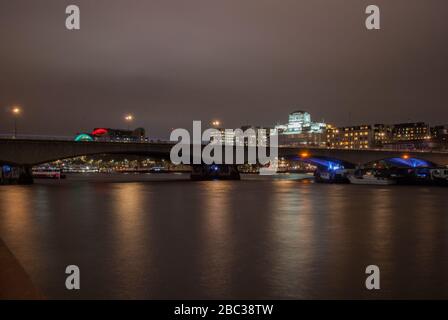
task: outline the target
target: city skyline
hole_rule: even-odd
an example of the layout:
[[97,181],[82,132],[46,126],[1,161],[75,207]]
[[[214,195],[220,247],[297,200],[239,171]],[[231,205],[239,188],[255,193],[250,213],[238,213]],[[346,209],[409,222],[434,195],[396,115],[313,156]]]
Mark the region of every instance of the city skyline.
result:
[[[397,123],[421,121],[444,125],[447,121],[448,92],[446,75],[448,46],[444,40],[448,23],[444,17],[448,4],[413,1],[376,2],[382,9],[383,33],[367,32],[364,25],[366,3],[355,1],[343,5],[316,0],[313,4],[292,1],[282,8],[272,1],[242,3],[233,1],[213,5],[203,1],[195,1],[201,11],[179,1],[155,2],[132,1],[131,5],[121,1],[91,2],[77,1],[81,11],[81,31],[67,31],[64,26],[66,2],[49,1],[44,10],[37,4],[21,1],[2,3],[0,40],[8,50],[0,51],[0,66],[3,76],[0,82],[0,133],[11,133],[13,124],[7,109],[13,105],[23,106],[23,113],[19,122],[19,131],[25,133],[66,135],[100,126],[126,128],[122,115],[130,113],[135,115],[134,127],[145,127],[153,136],[164,136],[171,128],[188,127],[192,120],[210,121],[217,118],[230,129],[246,124],[266,126],[283,121],[284,116],[295,109],[307,109],[315,118],[340,126],[368,123]],[[405,3],[408,10],[405,14],[400,11]]]
[[[335,122],[321,120],[322,122],[311,121],[310,123],[315,126],[320,126],[318,133],[323,133],[330,128],[347,128],[359,126],[390,126],[390,127],[409,124],[422,124],[428,126],[428,128],[441,127],[448,127],[448,121],[441,121],[433,123],[427,122],[421,120],[390,123],[384,122],[374,122],[362,121],[358,123],[354,123],[342,125],[336,125]],[[310,115],[309,111],[303,110],[298,111],[293,111],[284,116],[284,121],[279,121],[273,122],[267,125],[260,125],[250,121],[242,122],[234,127],[227,127],[222,121],[215,118],[204,121],[200,120],[191,120],[194,121],[200,121],[205,124],[205,128],[230,129],[230,130],[248,127],[271,129],[277,129],[281,135],[284,127],[288,127],[286,120],[294,114],[303,112]],[[7,136],[14,136],[19,135],[17,127],[17,121],[22,121],[21,116],[24,111],[22,106],[14,105],[6,108],[11,124],[9,130],[4,130],[0,135]],[[112,130],[134,131],[142,129],[146,130],[145,126],[132,125],[136,119],[134,115],[128,113],[122,117],[120,124],[115,120],[111,121],[117,124],[117,128]],[[86,128],[86,130],[78,130],[75,132],[66,132],[65,138],[73,135],[76,139],[77,135],[89,134],[91,128]],[[172,127],[156,137],[168,139],[171,131],[176,128]],[[111,125],[107,125],[94,127],[93,132],[99,128],[107,128],[111,129]],[[21,130],[20,135],[30,136],[29,132]],[[282,134],[294,134],[294,132],[285,132]],[[188,126],[186,129],[189,130]]]

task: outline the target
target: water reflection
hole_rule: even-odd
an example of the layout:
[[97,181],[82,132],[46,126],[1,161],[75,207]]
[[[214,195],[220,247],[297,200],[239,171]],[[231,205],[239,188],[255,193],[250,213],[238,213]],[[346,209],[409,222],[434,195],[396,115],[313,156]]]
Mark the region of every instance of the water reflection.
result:
[[392,251],[391,242],[393,234],[393,226],[392,222],[393,216],[389,213],[393,211],[393,200],[390,193],[387,188],[377,188],[372,194],[372,206],[366,210],[369,214],[367,218],[369,223],[369,227],[371,236],[374,241],[372,241],[373,247],[369,250],[372,257],[372,261],[382,261],[391,259],[393,253]]
[[[35,226],[39,217],[39,209],[42,215],[46,215],[47,210],[46,194],[44,190],[34,190],[26,186],[9,186],[11,187],[0,186],[0,231],[3,239],[7,245],[15,249],[17,253],[22,259],[25,267],[33,261],[33,252],[37,251],[39,243],[36,240],[38,231]],[[19,246],[21,238],[25,239],[29,242],[27,246]]]
[[[147,185],[143,188],[142,184],[134,183],[114,184],[112,188],[113,210],[113,234],[115,254],[111,262],[113,263],[113,269],[116,274],[115,280],[118,289],[129,286],[137,287],[141,286],[146,272],[145,265],[150,258],[151,246],[150,242],[145,241],[146,232],[148,232],[149,227],[146,223],[151,213],[151,187]],[[125,289],[121,292],[127,292]]]
[[[372,293],[364,289],[365,267],[371,263],[381,267],[382,290],[374,294],[373,298],[448,298],[448,277],[445,271],[448,266],[448,217],[445,209],[448,203],[445,188],[391,187],[305,184],[298,181],[277,179],[253,180],[245,181],[217,181],[192,183],[188,181],[118,182],[77,181],[41,182],[29,187],[9,186],[0,188],[0,235],[20,260],[44,294],[52,298],[282,298],[372,298]],[[82,292],[74,294],[64,288],[64,267],[70,263],[79,264],[83,273]]]
[[317,239],[315,235],[315,219],[312,200],[309,196],[309,189],[303,187],[299,185],[294,181],[286,181],[278,180],[273,183],[273,199],[270,210],[271,211],[272,237],[271,241],[276,244],[273,250],[271,287],[273,288],[273,296],[291,298],[299,294],[306,294],[306,288],[309,288],[310,272],[313,268],[314,256],[316,247],[315,243]]
[[230,212],[229,200],[232,196],[234,183],[226,181],[212,181],[201,184],[200,188],[204,201],[204,206],[202,211],[204,238],[204,246],[203,253],[201,257],[203,270],[202,277],[202,281],[208,293],[209,297],[218,297],[228,295],[231,278],[230,272],[233,261],[233,252],[234,248],[230,222],[234,213]]

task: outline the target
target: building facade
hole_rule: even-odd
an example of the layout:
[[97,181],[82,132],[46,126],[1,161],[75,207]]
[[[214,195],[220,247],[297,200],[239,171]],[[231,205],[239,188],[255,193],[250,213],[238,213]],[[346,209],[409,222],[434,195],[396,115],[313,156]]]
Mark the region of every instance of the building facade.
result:
[[288,124],[280,124],[276,125],[275,129],[277,129],[280,134],[290,134],[313,133],[323,133],[325,130],[326,124],[321,122],[311,122],[311,115],[305,111],[299,110],[293,112],[289,114],[288,119]]
[[391,142],[392,136],[392,130],[393,126],[384,124],[376,124],[374,125],[373,126],[373,147],[378,148],[382,148],[383,146]]
[[262,146],[268,146],[270,141],[270,136],[274,133],[273,129],[264,127],[245,125],[240,128],[243,134],[242,135],[236,134],[235,130],[231,129],[217,128],[214,134],[212,134],[210,141],[217,141],[219,140],[222,144],[227,145]]
[[432,140],[431,133],[431,129],[429,124],[422,122],[416,122],[414,123],[406,123],[394,124],[391,129],[390,136],[387,142],[383,143],[383,147],[388,149],[401,150],[424,150],[431,149]]
[[347,149],[368,149],[373,147],[374,143],[374,133],[371,125],[363,125],[346,127],[342,127],[338,128],[330,125],[328,125],[326,129],[326,144],[328,148]]
[[444,150],[448,150],[448,125],[437,125],[439,126],[432,127],[431,130],[431,135],[432,147],[435,149]]
[[299,110],[289,114],[287,124],[277,124],[275,127],[278,133],[279,145],[292,146],[300,146],[304,145],[308,146],[325,147],[326,142],[325,135],[326,124],[322,122],[313,122],[309,113],[305,111]]

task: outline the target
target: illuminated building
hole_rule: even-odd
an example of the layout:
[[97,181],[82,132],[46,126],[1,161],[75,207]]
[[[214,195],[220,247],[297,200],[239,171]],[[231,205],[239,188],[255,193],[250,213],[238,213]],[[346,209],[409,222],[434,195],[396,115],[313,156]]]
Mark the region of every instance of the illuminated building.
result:
[[445,150],[448,149],[448,125],[440,125],[431,128],[431,139],[433,144],[433,148]]
[[245,137],[241,144],[246,145],[256,145],[253,143],[255,143],[260,146],[269,146],[270,136],[274,134],[274,129],[266,127],[245,125],[241,127],[242,131],[247,133],[248,131],[246,130],[252,130],[252,134],[246,134],[247,137]]
[[444,125],[438,125],[440,126],[435,126],[430,128],[431,136],[432,139],[441,139],[445,140],[448,135],[448,126]]
[[375,124],[373,127],[374,142],[374,146],[378,148],[380,148],[391,141],[392,137],[392,127],[391,125],[379,124]]
[[431,130],[429,124],[422,122],[418,122],[414,123],[406,123],[396,124],[392,126],[391,137],[388,142],[383,144],[383,148],[398,150],[411,150],[415,149],[422,150],[431,148]]
[[368,149],[373,146],[374,136],[372,126],[368,125],[363,125],[337,128],[333,126],[328,125],[326,129],[326,141],[327,147],[331,148],[346,149]]
[[219,138],[222,144],[227,145],[249,145],[256,146],[254,145],[267,146],[269,143],[269,137],[272,131],[273,130],[269,128],[257,127],[248,125],[240,127],[244,136],[242,137],[236,135],[234,129],[215,128],[219,132],[211,136],[211,141],[216,140]]
[[280,146],[292,146],[290,147],[299,146],[326,147],[325,133],[309,132],[303,132],[296,134],[279,134],[278,138],[278,142]]
[[220,141],[221,144],[228,145],[234,145],[235,143],[235,134],[233,129],[216,128],[213,128],[217,130],[217,132],[216,133],[212,133],[210,141]]
[[310,113],[300,110],[290,113],[289,115],[287,124],[279,124],[274,127],[278,132],[278,137],[279,145],[292,146],[299,146],[303,145],[312,146],[325,146],[326,141],[325,138],[325,132],[326,124],[319,122],[312,122]]
[[323,133],[327,124],[318,122],[311,122],[311,116],[308,112],[299,110],[300,111],[295,111],[289,114],[288,123],[286,124],[282,124],[276,125],[275,129],[277,129],[280,134],[290,134],[313,133]]
[[303,129],[311,126],[311,117],[309,113],[305,111],[296,111],[289,114],[289,119],[287,127],[287,131],[286,134],[290,134],[301,133],[305,130]]
[[392,142],[404,141],[408,141],[425,140],[430,139],[430,128],[428,124],[421,122],[411,123],[394,124],[392,131]]
[[145,135],[145,130],[142,128],[138,128],[134,130],[126,130],[106,128],[96,128],[92,131],[91,135],[95,141],[116,142],[143,142],[149,140]]

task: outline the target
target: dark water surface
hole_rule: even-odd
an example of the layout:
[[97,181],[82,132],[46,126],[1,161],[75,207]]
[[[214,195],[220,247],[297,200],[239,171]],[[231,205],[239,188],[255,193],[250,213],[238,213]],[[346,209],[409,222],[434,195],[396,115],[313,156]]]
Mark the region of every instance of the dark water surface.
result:
[[[131,182],[142,177],[128,176],[96,176],[70,177],[65,181],[38,181],[32,186],[0,186],[0,236],[20,261],[39,289],[49,298],[287,298],[448,298],[448,187],[321,185],[295,179],[293,175],[277,178],[246,177],[241,181],[190,182],[187,175],[149,175],[139,182]],[[381,290],[373,292],[365,289],[365,267],[371,264],[379,265],[381,272]],[[65,267],[71,263],[81,268],[81,291],[65,290]]]

